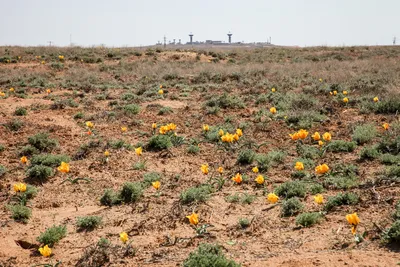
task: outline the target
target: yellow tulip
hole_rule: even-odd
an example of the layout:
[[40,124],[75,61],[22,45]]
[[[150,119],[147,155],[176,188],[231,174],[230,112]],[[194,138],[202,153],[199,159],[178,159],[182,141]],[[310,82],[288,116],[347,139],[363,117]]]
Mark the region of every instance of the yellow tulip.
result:
[[203,174],[207,175],[209,171],[208,166],[207,164],[203,164],[202,166],[201,164],[201,170]]
[[161,185],[162,184],[158,181],[154,181],[156,182],[152,182],[153,189],[154,187],[156,190],[160,190],[159,189]]
[[219,133],[220,136],[223,136],[224,134],[224,132],[221,128],[218,133]]
[[194,213],[193,213],[190,215],[186,216],[187,219],[188,217],[190,224],[194,225],[197,225],[199,222],[198,214]]
[[159,91],[158,89],[158,94],[162,95],[164,92],[161,88]]
[[337,95],[337,91],[335,91],[337,90],[333,91],[333,95],[337,96],[335,95]]
[[359,224],[360,222],[360,220],[357,214],[358,213],[352,213],[354,214],[350,214],[346,215],[346,219],[348,222],[350,224],[355,226]]
[[321,78],[318,80],[321,82],[323,82],[323,79]]
[[346,97],[342,99],[344,100],[343,101],[344,103],[348,103],[349,101],[350,100]]
[[276,109],[275,107],[271,107],[270,110],[271,113],[274,114],[278,111]]
[[235,183],[240,184],[242,181],[242,177],[238,172],[232,179]]
[[127,127],[123,126],[125,127],[121,127],[121,130],[122,132],[126,132],[127,131]]
[[274,88],[271,89],[272,92],[276,92],[276,89]]
[[13,187],[14,191],[17,192],[25,192],[26,190],[26,184],[22,183],[16,183],[18,184],[14,184]]
[[14,88],[10,88],[9,90],[10,92],[14,92],[15,89]]
[[296,162],[295,167],[296,170],[299,171],[300,171],[304,170],[304,164],[301,162]]
[[220,174],[222,174],[224,170],[223,167],[220,166],[217,170]]
[[152,129],[156,129],[157,128],[157,124],[155,123],[152,124]]
[[88,121],[84,124],[89,128],[93,128],[94,126],[94,124],[90,121]]
[[51,93],[51,89],[46,89],[46,93],[49,94]]
[[25,164],[29,161],[28,160],[26,156],[24,156],[20,158],[20,162],[24,164]]
[[139,147],[135,149],[135,153],[139,156],[141,156],[142,152],[142,147]]
[[58,168],[57,167],[58,171],[65,173],[68,173],[70,170],[69,164],[64,162],[61,162],[61,164]]
[[331,137],[332,138],[330,133],[327,132],[323,134],[323,139],[326,141],[331,141]]
[[314,196],[314,202],[318,204],[323,204],[324,200],[323,196],[320,194],[318,194]]
[[236,133],[240,138],[243,134],[243,133],[241,129],[239,128],[237,130],[236,128]]
[[162,89],[163,87],[163,85],[160,85],[159,88]]
[[321,138],[319,132],[315,132],[312,136],[312,137],[314,141],[319,141]]
[[45,257],[50,257],[50,256],[52,252],[51,248],[48,247],[48,245],[45,245],[45,246],[38,249],[41,255]]
[[299,138],[305,140],[303,139],[307,138],[308,134],[308,131],[307,131],[303,129],[302,129],[298,131]]
[[346,95],[349,93],[347,91],[343,91],[343,94]]
[[240,137],[239,136],[238,134],[234,134],[233,137],[234,140],[237,141],[238,141]]
[[390,126],[388,123],[385,123],[381,126],[386,130],[388,130]]
[[293,134],[289,134],[292,140],[296,140],[295,141],[299,139],[299,135],[297,132]]
[[374,97],[373,100],[374,102],[378,102],[379,100],[379,98],[378,97]]
[[322,141],[320,141],[318,142],[319,146],[323,146],[324,142]]
[[0,96],[3,97],[5,97],[5,93],[4,92],[0,92]]
[[204,126],[203,124],[203,131],[207,132],[208,130],[209,132],[209,125],[205,124]]
[[263,176],[262,175],[258,175],[255,180],[257,183],[258,184],[262,185],[264,182],[265,181]]
[[121,242],[126,243],[129,239],[128,234],[126,232],[122,232],[121,234],[120,232],[120,238]]
[[107,149],[104,153],[104,156],[107,157],[111,154],[110,153]]
[[324,174],[328,172],[329,170],[329,166],[326,164],[321,164],[323,165],[319,165],[315,168],[315,172],[318,174]]
[[254,173],[258,173],[259,171],[258,167],[256,166],[257,167],[253,167],[252,170]]
[[279,197],[274,193],[270,193],[267,195],[267,199],[269,202],[274,204],[275,203],[279,200]]

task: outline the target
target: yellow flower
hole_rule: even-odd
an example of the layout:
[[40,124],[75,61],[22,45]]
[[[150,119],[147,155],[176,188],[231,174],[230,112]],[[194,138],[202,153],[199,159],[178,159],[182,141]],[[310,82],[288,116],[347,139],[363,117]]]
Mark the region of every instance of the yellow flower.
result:
[[24,164],[25,164],[29,161],[28,160],[26,156],[24,156],[20,158],[20,162]]
[[49,94],[51,93],[51,89],[46,89],[46,93]]
[[379,100],[379,98],[378,97],[374,97],[373,100],[374,102],[378,102]]
[[295,167],[296,170],[299,171],[304,170],[304,164],[301,162],[296,162]]
[[323,165],[319,165],[315,168],[315,172],[318,174],[324,174],[328,172],[329,170],[329,168],[327,164],[321,164]]
[[135,149],[135,153],[139,156],[141,156],[142,152],[142,147],[139,147]]
[[238,173],[231,179],[238,184],[240,184],[242,181],[242,176]]
[[299,135],[297,132],[293,134],[289,134],[292,140],[298,140],[299,139]]
[[124,243],[126,243],[129,239],[128,234],[126,232],[122,232],[121,234],[120,232],[120,240]]
[[337,96],[335,95],[337,95],[337,91],[335,91],[337,90],[333,91],[333,95]]
[[314,196],[314,202],[318,204],[323,204],[324,200],[323,196],[320,194],[318,194]]
[[51,248],[48,247],[48,245],[45,245],[45,246],[38,249],[41,255],[45,257],[50,257],[50,256],[52,252]]
[[154,188],[157,190],[160,188],[161,184],[159,181],[154,181],[156,182],[152,182],[153,189]]
[[59,60],[64,60],[64,56],[62,55],[60,55],[58,56]]
[[17,192],[25,192],[26,190],[26,184],[22,183],[16,183],[18,184],[14,184],[13,187],[14,191]]
[[243,133],[241,129],[239,128],[237,130],[236,128],[236,133],[240,138],[243,134]]
[[346,97],[342,99],[344,100],[343,101],[344,103],[348,103],[349,101],[350,100]]
[[0,96],[3,97],[5,97],[5,93],[4,92],[0,92]]
[[168,130],[166,126],[161,126],[159,130],[159,133],[164,135]]
[[388,130],[390,126],[388,123],[385,123],[381,126],[386,130]]
[[94,124],[90,121],[88,121],[85,123],[88,128],[93,128],[94,126]]
[[107,149],[104,153],[104,156],[107,157],[111,154],[110,153]]
[[355,226],[359,224],[360,222],[360,220],[357,214],[358,213],[352,213],[354,214],[350,214],[346,215],[346,219],[348,222],[350,224]]
[[323,139],[326,141],[331,141],[331,137],[332,138],[330,133],[329,132],[325,132],[323,135]]
[[272,92],[276,92],[276,89],[274,88],[271,89]]
[[270,193],[267,195],[267,199],[269,202],[274,204],[275,203],[279,200],[279,197],[274,193]]
[[167,125],[169,129],[169,130],[173,131],[176,130],[177,126],[176,124],[172,123],[171,123]]
[[209,171],[208,166],[207,164],[203,164],[202,166],[201,164],[201,170],[203,174],[207,175]]
[[204,126],[203,124],[203,130],[207,132],[208,130],[209,132],[209,125],[205,124]]
[[356,234],[356,230],[357,226],[352,226],[351,231],[354,236]]
[[320,141],[318,142],[319,146],[323,146],[324,142],[322,141]]
[[157,124],[155,123],[152,124],[152,129],[156,129],[157,128]]
[[58,168],[57,167],[58,171],[65,173],[68,173],[70,171],[69,164],[64,162],[61,162],[61,164]]
[[303,129],[302,129],[298,131],[298,134],[299,138],[304,140],[308,135],[308,131],[307,131]]
[[252,170],[254,173],[258,173],[259,171],[258,167],[256,166],[252,168]]
[[321,78],[318,80],[321,82],[323,82],[323,79]]
[[330,95],[333,95],[333,92],[330,92]]
[[41,64],[45,64],[45,61],[41,61]]
[[198,215],[199,214],[193,213],[190,215],[186,216],[187,219],[188,217],[190,224],[194,225],[197,225],[199,221]]
[[15,89],[14,88],[10,88],[9,90],[10,92],[14,92]]
[[234,134],[233,137],[234,140],[237,141],[238,141],[240,137],[239,136],[238,134]]
[[164,92],[161,88],[159,91],[158,89],[158,94],[162,95]]
[[315,132],[312,136],[312,137],[314,141],[319,141],[321,138],[319,132]]
[[257,184],[261,184],[260,185],[264,183],[264,181],[265,181],[263,176],[262,175],[258,175],[255,180],[257,183]]
[[223,136],[224,134],[224,132],[221,128],[218,133],[219,133],[219,136]]
[[160,85],[159,88],[162,89],[163,87],[163,85]]
[[221,174],[222,174],[224,170],[223,167],[219,166],[221,167],[218,167],[217,171]]
[[278,111],[276,109],[275,107],[271,107],[270,110],[271,113],[274,114]]
[[349,93],[347,91],[343,91],[343,95],[347,95]]
[[123,126],[122,128],[121,126],[121,131],[124,132],[128,131],[127,130],[127,127]]

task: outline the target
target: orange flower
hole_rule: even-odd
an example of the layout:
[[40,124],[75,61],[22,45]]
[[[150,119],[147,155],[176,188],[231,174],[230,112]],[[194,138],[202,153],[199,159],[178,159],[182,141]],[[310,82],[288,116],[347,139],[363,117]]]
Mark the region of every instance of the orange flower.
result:
[[322,141],[320,141],[318,142],[319,146],[323,146],[324,144],[324,142]]
[[297,132],[293,134],[289,134],[292,140],[296,140],[295,141],[299,139],[300,138],[298,133]]
[[360,220],[357,214],[358,213],[352,213],[354,214],[350,214],[346,215],[346,219],[348,222],[350,224],[354,226],[358,225],[360,222]]
[[329,132],[325,132],[323,135],[323,139],[326,141],[331,141],[331,137],[332,138],[330,133]]
[[24,164],[25,164],[29,161],[28,160],[26,156],[24,156],[20,158],[20,162]]
[[46,93],[49,94],[51,93],[51,89],[46,89]]
[[221,167],[218,167],[217,171],[221,174],[222,174],[224,170],[223,167],[219,166]]
[[343,91],[343,94],[346,95],[349,93],[347,91]]
[[243,133],[241,129],[239,128],[237,130],[236,128],[236,133],[240,138],[243,134]]
[[207,175],[209,171],[208,166],[207,164],[203,164],[202,166],[201,164],[201,170],[203,174]]
[[240,137],[239,136],[238,134],[234,134],[233,137],[234,140],[237,141],[238,141]]
[[107,157],[111,154],[110,153],[107,149],[104,153],[104,156]]
[[308,131],[307,131],[303,129],[302,129],[298,131],[299,138],[305,140],[303,139],[307,138],[308,134]]
[[300,171],[304,170],[304,164],[301,162],[296,162],[295,167],[296,170],[299,171]]
[[238,172],[232,179],[235,183],[240,184],[242,181],[242,177]]
[[65,173],[68,173],[70,170],[69,164],[64,162],[61,162],[61,164],[58,168],[57,167],[58,171]]
[[270,193],[267,195],[267,199],[269,202],[274,204],[275,203],[279,200],[279,197],[274,193]]
[[321,138],[319,132],[315,132],[312,136],[312,137],[314,141],[319,141]]
[[262,185],[264,182],[265,181],[263,176],[262,175],[258,175],[255,180],[257,183],[258,184]]
[[270,110],[271,113],[274,114],[278,111],[276,109],[275,107],[271,107]]
[[388,130],[390,126],[388,123],[385,123],[381,126],[386,130]]
[[128,131],[127,130],[127,128],[128,127],[125,126],[121,127],[121,131],[124,132]]
[[193,213],[190,215],[186,216],[187,219],[188,217],[190,224],[194,225],[197,225],[199,222],[198,214],[194,213]]
[[154,187],[156,190],[160,190],[159,189],[161,185],[162,184],[158,181],[154,181],[156,182],[152,182],[153,189]]
[[327,164],[324,164],[320,165],[315,168],[315,172],[318,174],[324,174],[328,172],[329,170],[329,166]]

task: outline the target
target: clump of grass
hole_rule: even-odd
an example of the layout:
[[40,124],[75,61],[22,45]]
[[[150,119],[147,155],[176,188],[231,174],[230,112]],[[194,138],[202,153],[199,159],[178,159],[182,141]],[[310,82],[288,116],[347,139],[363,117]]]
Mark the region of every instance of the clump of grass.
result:
[[209,197],[209,196],[212,192],[213,191],[211,186],[209,185],[204,184],[197,187],[192,187],[180,193],[180,200],[182,204],[189,204],[193,202],[205,202]]
[[63,155],[41,154],[39,155],[34,155],[31,159],[31,165],[42,165],[50,167],[56,167],[60,165],[62,161],[63,162],[67,162],[67,164],[70,160],[69,156]]
[[27,109],[23,107],[18,107],[20,108],[16,108],[15,112],[14,110],[14,115],[19,116],[26,116],[27,114]]
[[278,150],[274,151],[272,151],[267,154],[267,155],[269,162],[270,165],[275,165],[283,163],[286,156],[286,153],[282,151]]
[[4,146],[0,144],[0,152],[2,152],[6,149],[5,148]]
[[84,217],[78,217],[76,222],[77,228],[78,226],[78,231],[84,231],[82,230],[89,231],[93,230],[98,227],[99,227],[102,222],[102,217],[96,216],[86,216]]
[[330,211],[335,207],[345,205],[353,205],[358,203],[359,202],[359,198],[356,194],[349,192],[345,192],[347,193],[339,193],[335,196],[329,197],[327,202],[324,207],[324,210],[329,211]]
[[255,161],[257,162],[257,166],[260,171],[267,171],[270,165],[270,157],[267,156],[269,155],[263,154],[257,154],[255,157]]
[[118,140],[109,141],[108,144],[111,148],[116,149],[123,149],[132,150],[132,148],[133,148],[131,144],[127,143],[123,140],[120,139]]
[[319,222],[319,221],[322,217],[321,213],[317,212],[312,212],[310,213],[303,213],[297,216],[296,219],[296,225],[300,225],[304,227],[309,227]]
[[158,115],[163,115],[173,113],[173,111],[171,107],[163,107],[159,109]]
[[398,97],[391,97],[389,98],[384,100],[377,103],[375,110],[376,113],[385,114],[397,114],[400,110],[400,98]]
[[400,219],[400,200],[396,203],[395,212],[393,214],[393,218],[396,220]]
[[383,241],[386,243],[400,243],[400,220],[396,220],[390,227],[383,232],[382,237]]
[[119,197],[117,193],[110,189],[106,189],[103,194],[103,195],[100,200],[101,205],[106,206],[110,206],[117,205],[121,203],[121,199]]
[[370,141],[374,138],[375,138],[377,134],[377,130],[375,125],[371,124],[366,124],[358,126],[354,129],[352,136],[352,140],[356,142],[357,142],[357,144],[361,145]]
[[190,145],[187,149],[187,153],[192,154],[198,154],[200,151],[200,149],[198,145],[192,145],[194,144]]
[[143,177],[145,177],[144,178],[142,183],[144,187],[148,187],[152,185],[152,183],[160,180],[161,178],[161,174],[156,172],[148,172],[150,173],[145,173]]
[[27,169],[26,174],[27,177],[32,180],[37,180],[43,182],[48,180],[48,178],[54,175],[54,171],[53,168],[47,166],[41,165],[35,165]]
[[399,164],[400,162],[400,156],[396,155],[392,155],[392,154],[385,153],[380,156],[380,162],[386,165],[392,165]]
[[242,228],[247,228],[250,224],[251,222],[246,218],[240,218],[238,222],[239,226]]
[[327,151],[336,152],[353,152],[357,146],[357,143],[355,142],[349,142],[342,140],[335,140],[331,142],[326,146]]
[[245,106],[244,102],[238,97],[230,94],[224,93],[223,95],[219,96],[215,96],[208,100],[205,104],[205,106],[210,107],[218,107],[224,109],[231,109],[244,108]]
[[137,115],[140,111],[140,106],[136,104],[127,104],[129,105],[125,105],[122,109],[124,114],[128,116]]
[[50,246],[51,247],[56,243],[58,242],[67,235],[67,230],[66,226],[59,226],[53,225],[53,226],[47,229],[46,230],[46,231],[41,233],[39,237],[37,237],[37,241],[41,244]]
[[241,164],[251,164],[253,161],[256,155],[254,151],[250,149],[245,149],[247,150],[240,151],[238,157],[237,162]]
[[50,152],[55,148],[57,147],[58,143],[55,139],[51,139],[47,133],[39,133],[35,135],[28,138],[28,140],[29,144],[38,150],[42,152]]
[[147,147],[148,149],[158,151],[170,148],[173,146],[171,139],[172,138],[168,135],[155,135],[151,137],[147,145]]
[[144,159],[143,161],[139,161],[134,164],[133,167],[134,170],[146,170],[147,166],[146,168],[146,162]]
[[325,190],[324,189],[323,185],[322,185],[318,183],[316,184],[312,184],[309,188],[309,192],[314,195],[317,194],[321,193]]
[[25,124],[21,121],[16,119],[16,120],[9,121],[9,122],[4,125],[5,127],[11,131],[14,131],[15,132],[22,128],[24,125]]
[[222,249],[219,245],[205,244],[200,244],[196,251],[190,253],[188,258],[183,262],[183,267],[215,266],[216,267],[240,267],[241,265],[237,263],[232,260],[227,259],[223,253]]
[[306,187],[304,183],[300,181],[290,181],[282,184],[277,187],[274,191],[276,195],[287,198],[298,197],[303,197],[305,196],[307,191]]
[[283,201],[281,209],[281,216],[284,217],[289,217],[295,215],[301,211],[304,207],[304,206],[297,197],[293,197]]
[[297,148],[297,152],[299,156],[308,159],[316,159],[320,157],[321,153],[321,151],[317,148],[313,146],[307,145],[298,145]]
[[365,147],[361,150],[360,155],[360,159],[363,160],[372,160],[377,158],[381,155],[380,154],[376,146],[371,146],[373,147]]
[[141,183],[136,183],[126,182],[123,186],[121,191],[120,194],[120,198],[126,203],[132,203],[136,202],[140,199],[143,194],[143,189]]
[[16,204],[18,205],[8,205],[7,207],[11,213],[11,217],[16,221],[27,223],[32,213],[31,209],[21,204]]
[[3,165],[0,165],[0,177],[4,176],[6,174],[7,170]]

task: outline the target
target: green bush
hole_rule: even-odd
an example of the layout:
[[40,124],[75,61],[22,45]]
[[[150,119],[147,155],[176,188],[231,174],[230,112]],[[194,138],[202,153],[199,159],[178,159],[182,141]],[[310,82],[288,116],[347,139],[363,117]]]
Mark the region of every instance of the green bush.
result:
[[26,108],[22,107],[17,108],[14,112],[14,115],[19,116],[25,116],[27,115],[27,111]]
[[260,172],[261,171],[267,171],[270,165],[270,157],[267,156],[269,155],[263,154],[257,154],[255,157],[255,161],[257,162],[257,166]]
[[47,229],[46,230],[46,231],[41,233],[39,237],[37,237],[37,241],[41,244],[43,245],[47,245],[51,247],[56,243],[58,242],[67,235],[67,230],[66,226],[59,226],[53,225],[53,226]]
[[173,111],[171,107],[164,107],[160,108],[160,109],[158,113],[158,115],[163,115],[173,113]]
[[60,166],[61,162],[66,162],[67,164],[70,160],[70,159],[68,156],[64,155],[62,155],[42,154],[38,155],[34,155],[31,159],[31,165],[42,165],[50,167],[56,167]]
[[309,227],[317,223],[322,217],[321,213],[317,212],[314,212],[310,213],[303,213],[297,216],[296,219],[296,225],[300,225],[304,227]]
[[39,133],[35,135],[28,138],[28,141],[30,145],[31,145],[37,149],[42,152],[51,152],[58,144],[59,143],[55,140],[48,137],[50,136],[46,133]]
[[239,222],[239,226],[242,228],[247,228],[250,224],[251,222],[246,218],[240,218],[238,224]]
[[371,146],[373,147],[365,147],[361,150],[360,155],[360,159],[363,160],[372,160],[377,158],[381,155],[380,154],[376,146]]
[[237,263],[232,260],[228,260],[224,255],[220,246],[216,245],[206,244],[200,244],[196,251],[190,253],[188,258],[183,262],[183,267],[240,267],[241,265]]
[[389,154],[385,153],[387,154],[382,154],[380,158],[381,163],[385,164],[386,165],[392,165],[399,164],[400,162],[400,156],[392,155],[393,154]]
[[209,185],[204,184],[197,187],[192,187],[187,189],[180,194],[180,200],[182,204],[189,204],[193,202],[205,202],[208,198],[209,196],[212,192],[212,187]]
[[27,223],[27,222],[31,216],[31,209],[21,204],[16,204],[18,205],[8,205],[7,207],[10,211],[12,213],[11,217],[16,221]]
[[5,127],[11,131],[14,131],[15,132],[22,128],[24,124],[22,121],[18,120],[13,120],[11,121],[10,121],[4,125]]
[[323,185],[322,185],[318,183],[316,184],[314,184],[310,186],[309,191],[310,193],[314,195],[317,194],[321,193],[325,190],[324,189]]
[[293,197],[283,201],[281,209],[281,216],[284,217],[289,217],[295,215],[301,211],[304,207],[304,206],[297,197]]
[[125,115],[129,116],[138,114],[140,110],[140,106],[136,104],[128,104],[123,107],[123,111]]
[[308,145],[300,145],[298,146],[297,147],[297,152],[299,156],[308,159],[316,159],[320,157],[320,155],[321,151],[316,147]]
[[4,151],[5,149],[5,147],[4,146],[0,144],[0,153]]
[[373,124],[364,124],[366,125],[361,125],[356,127],[353,132],[352,139],[353,141],[357,142],[357,144],[361,145],[370,141],[377,136],[377,127]]
[[121,199],[119,198],[118,194],[114,192],[114,191],[110,189],[106,189],[103,194],[103,195],[100,200],[101,205],[106,206],[110,206],[117,205],[121,203]]
[[187,153],[192,154],[198,154],[200,151],[200,149],[198,145],[190,145],[187,149]]
[[123,186],[121,191],[120,194],[120,198],[126,203],[133,203],[139,200],[143,194],[143,189],[141,184],[140,183],[136,183],[126,182]]
[[246,150],[240,151],[238,157],[237,162],[241,164],[250,164],[252,163],[254,159],[256,154],[255,153],[253,150],[248,149]]
[[31,199],[37,195],[37,188],[28,184],[26,186],[26,191],[24,192],[19,193],[16,197],[19,204],[26,206],[27,202]]
[[400,112],[400,98],[398,97],[390,97],[390,98],[383,100],[377,103],[375,110],[376,113],[385,114],[398,114],[396,113]]
[[156,172],[148,172],[150,173],[145,173],[143,176],[143,182],[142,182],[144,187],[148,187],[152,185],[152,183],[160,180],[161,178],[161,174]]
[[147,148],[151,150],[159,151],[162,150],[167,149],[173,146],[171,139],[172,138],[168,135],[155,135],[151,137],[147,145]]
[[84,217],[78,217],[77,220],[76,224],[78,228],[78,231],[80,231],[84,230],[89,231],[93,230],[98,227],[101,223],[102,221],[102,217],[96,216],[86,216]]
[[270,165],[274,165],[283,163],[286,156],[286,155],[287,154],[282,151],[276,150],[278,151],[272,151],[267,154],[267,156],[269,160]]
[[391,227],[385,230],[382,235],[384,242],[389,243],[400,243],[400,220],[396,220],[391,226]]
[[4,176],[6,174],[7,170],[3,165],[0,165],[0,177]]
[[345,205],[353,205],[358,203],[359,202],[359,198],[356,194],[349,192],[345,192],[347,193],[339,193],[335,196],[329,197],[327,202],[324,207],[324,210],[329,211],[333,209],[335,207]]
[[357,143],[355,142],[349,142],[341,140],[334,140],[327,145],[327,151],[336,152],[353,152],[357,146]]
[[348,189],[356,187],[359,183],[359,180],[357,176],[351,175],[345,175],[335,174],[337,175],[332,175],[326,176],[323,182],[323,184],[325,188],[336,189]]
[[30,145],[29,145],[22,147],[18,153],[20,157],[25,156],[30,156],[35,154],[39,154],[40,152],[39,150],[34,147]]
[[26,174],[29,179],[33,180],[37,180],[42,182],[46,181],[49,177],[53,176],[54,174],[53,168],[47,166],[39,165],[35,165],[27,169]]
[[395,212],[393,214],[393,218],[396,220],[400,219],[400,200],[399,200],[396,205],[395,210]]
[[214,96],[205,103],[205,106],[210,107],[217,107],[225,109],[231,109],[244,108],[245,106],[244,102],[239,97],[225,93],[222,95],[218,96]]
[[303,197],[305,196],[307,191],[306,187],[304,183],[300,181],[289,181],[280,185],[276,188],[275,188],[274,192],[279,196],[287,198],[298,197]]

